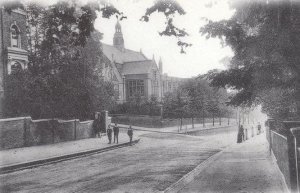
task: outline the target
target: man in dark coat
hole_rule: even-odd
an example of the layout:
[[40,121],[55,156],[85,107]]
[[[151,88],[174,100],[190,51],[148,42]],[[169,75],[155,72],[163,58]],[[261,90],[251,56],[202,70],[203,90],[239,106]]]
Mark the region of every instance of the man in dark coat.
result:
[[112,130],[111,125],[109,125],[107,130],[107,134],[109,142],[108,144],[111,144],[112,136]]
[[130,145],[132,145],[132,144],[133,130],[131,126],[132,125],[130,125],[127,132],[128,135],[130,140]]
[[243,125],[240,125],[238,133],[238,136],[237,143],[242,143],[244,140],[244,130]]
[[117,124],[116,122],[114,128],[113,126],[114,140],[114,144],[116,140],[118,145],[118,140],[119,130],[119,126],[118,128]]

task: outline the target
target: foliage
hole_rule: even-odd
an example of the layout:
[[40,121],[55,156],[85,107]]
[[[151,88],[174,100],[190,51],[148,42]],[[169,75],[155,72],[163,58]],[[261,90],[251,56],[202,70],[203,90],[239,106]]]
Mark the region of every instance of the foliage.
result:
[[[218,38],[222,40],[225,45],[229,45],[234,52],[234,56],[231,60],[231,65],[229,69],[219,72],[212,72],[208,74],[211,80],[211,85],[219,87],[236,89],[238,92],[231,99],[230,103],[235,106],[242,105],[250,106],[254,104],[263,103],[264,108],[269,115],[273,115],[278,107],[276,103],[268,103],[268,98],[277,101],[282,101],[287,95],[283,93],[288,93],[289,98],[297,107],[298,114],[300,114],[300,70],[299,65],[300,57],[297,51],[300,47],[300,26],[298,25],[300,16],[300,4],[293,1],[288,1],[284,2],[270,0],[272,1],[246,1],[242,3],[238,1],[233,1],[232,6],[236,11],[232,19],[215,22],[211,21],[199,31],[208,38]],[[280,90],[280,95],[274,95],[274,90]]]
[[135,97],[131,98],[128,102],[121,104],[116,105],[114,109],[112,109],[111,113],[114,114],[131,114],[142,115],[159,116],[160,114],[160,107],[158,106],[159,104],[157,97],[153,95],[147,100],[143,99],[141,96],[137,95]]
[[150,20],[150,17],[154,12],[163,13],[166,19],[166,28],[161,32],[159,32],[159,35],[164,36],[173,36],[177,38],[177,45],[181,47],[181,53],[185,53],[185,48],[192,46],[192,44],[182,41],[181,38],[182,38],[189,35],[188,34],[185,29],[181,29],[175,26],[173,22],[173,19],[176,14],[182,15],[186,14],[183,8],[181,7],[179,3],[173,0],[159,0],[155,1],[154,5],[147,9],[145,14],[146,15],[142,16],[141,20],[147,22]]
[[35,118],[47,118],[51,117],[66,118],[76,118],[85,119],[89,118],[92,112],[104,109],[109,110],[115,103],[113,99],[114,91],[112,83],[104,81],[101,77],[102,68],[101,63],[103,56],[100,41],[102,34],[98,32],[94,31],[94,22],[97,16],[97,11],[107,12],[106,16],[119,13],[117,10],[105,9],[105,7],[96,6],[92,3],[83,5],[80,5],[73,1],[61,1],[48,7],[42,7],[33,3],[28,4],[28,30],[30,58],[28,70],[18,74],[12,74],[7,77],[5,104],[7,111],[6,116],[16,116],[28,114]]

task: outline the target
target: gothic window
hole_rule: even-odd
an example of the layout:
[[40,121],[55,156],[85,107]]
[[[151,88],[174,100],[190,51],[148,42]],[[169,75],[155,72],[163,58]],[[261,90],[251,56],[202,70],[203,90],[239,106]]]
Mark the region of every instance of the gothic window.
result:
[[13,62],[10,64],[9,63],[8,70],[8,74],[11,74],[16,73],[22,70],[23,70],[22,64],[18,63],[20,62],[15,61]]
[[11,47],[15,47],[19,48],[21,47],[20,40],[20,32],[17,26],[16,25],[12,25],[11,28]]
[[115,84],[114,87],[115,92],[116,94],[116,98],[119,99],[119,84]]
[[141,96],[144,96],[144,81],[142,80],[128,80],[127,82],[127,86],[129,93],[128,93],[130,97],[132,97],[136,95],[137,94]]

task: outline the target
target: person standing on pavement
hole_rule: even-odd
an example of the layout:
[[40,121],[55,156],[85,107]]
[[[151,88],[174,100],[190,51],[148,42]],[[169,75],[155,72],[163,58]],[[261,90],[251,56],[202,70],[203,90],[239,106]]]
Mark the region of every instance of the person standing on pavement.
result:
[[107,130],[107,134],[109,142],[108,144],[111,144],[112,136],[112,130],[111,125],[109,125]]
[[243,125],[240,125],[238,132],[238,136],[237,143],[242,143],[244,139],[244,130]]
[[130,145],[132,145],[132,144],[133,130],[131,126],[132,125],[130,125],[127,132],[128,135],[130,140]]
[[117,124],[116,122],[114,128],[113,126],[114,140],[114,144],[116,140],[118,145],[118,140],[119,130],[119,126],[118,128]]
[[100,137],[101,139],[100,126],[101,128],[100,117],[98,114],[99,113],[95,113],[94,119],[92,127],[93,127],[93,131],[94,131],[96,137]]
[[261,125],[259,121],[257,128],[258,126],[258,134],[262,133],[261,132]]

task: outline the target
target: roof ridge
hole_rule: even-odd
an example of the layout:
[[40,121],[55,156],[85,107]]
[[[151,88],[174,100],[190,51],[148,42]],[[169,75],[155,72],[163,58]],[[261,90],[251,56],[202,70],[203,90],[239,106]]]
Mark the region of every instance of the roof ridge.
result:
[[142,62],[146,62],[150,61],[151,62],[153,60],[147,59],[143,60],[139,60],[133,61],[124,62],[124,64],[129,63],[133,63]]

